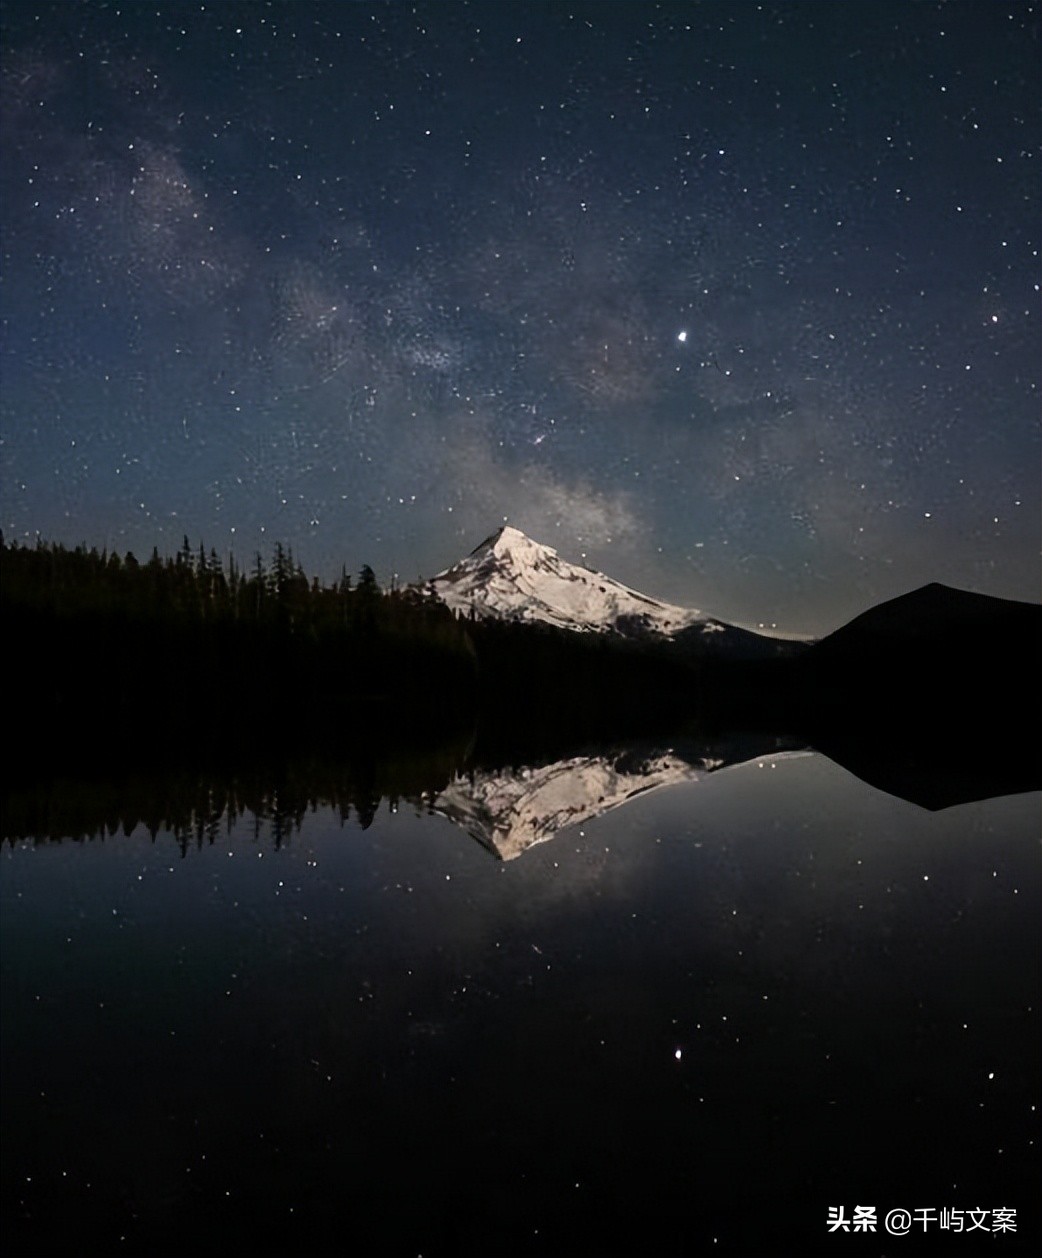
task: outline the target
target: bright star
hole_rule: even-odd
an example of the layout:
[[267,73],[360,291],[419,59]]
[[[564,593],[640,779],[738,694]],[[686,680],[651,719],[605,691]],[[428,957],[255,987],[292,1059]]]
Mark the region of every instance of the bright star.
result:
[[686,330],[681,330],[677,335],[677,339],[681,344],[686,343],[687,338],[688,334]]

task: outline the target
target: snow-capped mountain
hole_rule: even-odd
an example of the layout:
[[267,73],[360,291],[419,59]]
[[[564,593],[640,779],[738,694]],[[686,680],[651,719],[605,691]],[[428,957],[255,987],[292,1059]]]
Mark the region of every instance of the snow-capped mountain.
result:
[[517,529],[506,525],[480,544],[470,555],[431,579],[426,586],[451,609],[464,615],[542,623],[579,632],[617,633],[626,636],[676,640],[694,651],[751,658],[772,655],[786,649],[789,644],[716,619],[698,610],[671,605],[640,593],[595,570],[563,560],[553,548],[536,542]]
[[728,628],[697,611],[666,604],[631,589],[605,575],[562,559],[554,549],[536,542],[514,527],[505,526],[479,545],[469,556],[433,578],[429,584],[439,598],[455,611],[468,614],[472,609],[477,616],[541,622],[577,631],[647,632],[670,637],[695,625],[708,634]]

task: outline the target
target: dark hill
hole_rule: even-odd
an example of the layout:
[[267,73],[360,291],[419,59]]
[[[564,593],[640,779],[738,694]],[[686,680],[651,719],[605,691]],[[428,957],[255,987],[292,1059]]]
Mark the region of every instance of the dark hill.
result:
[[927,807],[1018,790],[1037,789],[1041,782],[1036,698],[1042,665],[1042,606],[996,598],[934,583],[869,609],[815,645],[796,665],[797,723],[812,745],[892,793],[911,798],[909,783],[933,780],[940,783],[935,798],[920,799]]
[[876,655],[951,642],[958,645],[962,653],[972,652],[976,648],[994,648],[1003,644],[1037,650],[1042,637],[1042,605],[1017,602],[932,583],[871,608],[820,641],[814,649],[819,658],[836,658],[866,652]]
[[804,657],[808,679],[817,700],[832,709],[836,704],[853,702],[867,715],[899,704],[920,719],[966,719],[988,715],[1008,719],[1022,706],[1025,695],[1037,687],[1042,659],[1042,606],[991,597],[934,583],[870,609],[816,644]]

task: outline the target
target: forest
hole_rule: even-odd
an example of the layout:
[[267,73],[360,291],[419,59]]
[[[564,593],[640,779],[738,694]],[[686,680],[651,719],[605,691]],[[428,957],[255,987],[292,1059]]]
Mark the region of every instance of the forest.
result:
[[307,576],[288,548],[276,543],[270,562],[257,555],[248,570],[185,538],[177,555],[139,560],[132,554],[47,543],[13,545],[0,538],[0,607],[8,643],[7,701],[21,759],[30,765],[40,755],[107,760],[202,752],[208,757],[306,745],[427,745],[480,732],[485,745],[508,739],[513,746],[529,727],[540,743],[615,730],[629,734],[676,721],[695,709],[702,680],[696,660],[665,645],[455,615],[422,587],[382,589],[368,564],[330,584]]
[[666,746],[714,741],[735,731],[757,731],[818,748],[873,783],[930,807],[1038,787],[1037,738],[1013,737],[1013,718],[1038,663],[1040,608],[932,586],[872,609],[811,649],[777,659],[712,660],[675,641],[570,631],[542,625],[455,615],[424,586],[382,589],[369,565],[328,585],[308,576],[280,543],[267,563],[258,554],[247,571],[185,540],[176,556],[148,558],[45,543],[10,545],[0,537],[0,604],[6,640],[4,692],[10,740],[3,795],[4,833],[86,833],[88,817],[175,823],[180,833],[211,833],[219,818],[249,809],[288,826],[320,798],[366,821],[380,798],[430,799],[459,772],[550,762],[594,750],[602,755],[642,740]]

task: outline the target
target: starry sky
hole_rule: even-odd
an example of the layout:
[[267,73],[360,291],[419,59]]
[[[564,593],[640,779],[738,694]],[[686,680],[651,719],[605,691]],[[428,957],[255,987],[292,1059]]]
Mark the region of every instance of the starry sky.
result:
[[496,2],[44,3],[4,0],[2,38],[2,350],[0,520],[6,537],[173,554],[184,535],[246,563],[281,540],[309,572],[328,579],[369,562],[383,584],[428,576],[453,562],[505,522],[648,593],[740,622],[822,633],[873,603],[931,580],[1037,601],[1040,540],[1040,65],[1038,5],[1021,0],[639,3]]

